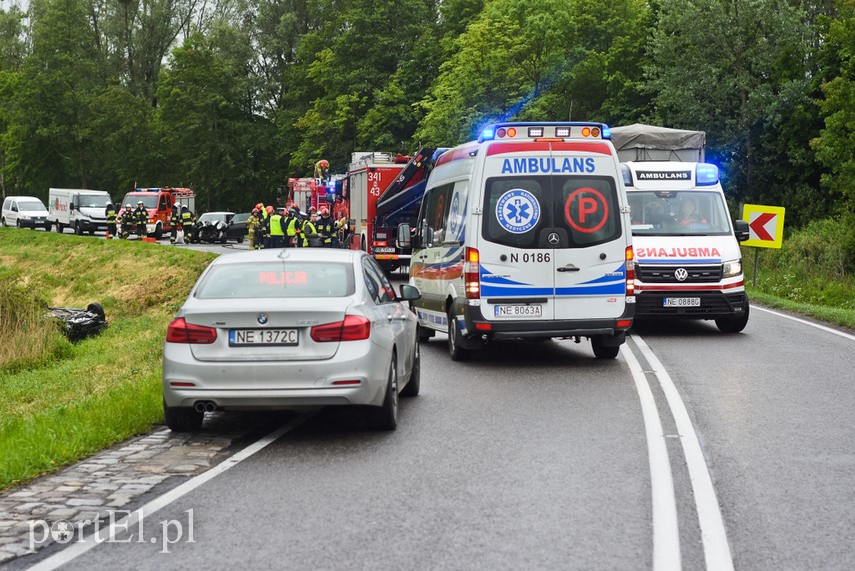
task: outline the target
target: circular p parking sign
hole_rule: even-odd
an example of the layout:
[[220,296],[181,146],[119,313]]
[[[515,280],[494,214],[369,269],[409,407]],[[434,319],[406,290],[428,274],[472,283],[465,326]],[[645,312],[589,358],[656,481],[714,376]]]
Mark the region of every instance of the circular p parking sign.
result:
[[574,230],[584,233],[592,233],[601,229],[608,219],[609,211],[608,203],[603,193],[595,189],[583,187],[576,190],[568,197],[565,203],[565,219]]

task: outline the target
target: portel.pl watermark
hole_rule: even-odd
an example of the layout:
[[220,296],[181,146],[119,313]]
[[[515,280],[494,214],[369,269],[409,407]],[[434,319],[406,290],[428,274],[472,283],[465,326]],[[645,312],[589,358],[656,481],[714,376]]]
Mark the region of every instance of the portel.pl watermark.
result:
[[184,513],[187,519],[169,519],[160,521],[153,535],[146,535],[145,520],[140,516],[132,527],[131,513],[138,514],[129,510],[111,510],[105,514],[100,514],[93,520],[47,522],[43,520],[29,521],[29,553],[34,553],[37,547],[52,539],[55,543],[68,544],[73,541],[79,543],[140,543],[159,544],[161,553],[170,553],[170,546],[180,542],[194,543],[194,519],[193,508]]

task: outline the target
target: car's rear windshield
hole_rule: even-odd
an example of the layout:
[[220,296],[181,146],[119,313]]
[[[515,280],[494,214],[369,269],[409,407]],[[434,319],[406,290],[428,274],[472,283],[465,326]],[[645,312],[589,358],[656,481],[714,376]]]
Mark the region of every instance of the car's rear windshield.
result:
[[352,265],[345,263],[321,262],[271,261],[267,262],[228,263],[216,266],[209,271],[195,292],[195,297],[199,299],[281,298],[336,297],[344,297],[354,294],[354,271]]
[[40,212],[47,211],[45,207],[41,202],[35,201],[21,201],[17,203],[20,211],[27,211]]

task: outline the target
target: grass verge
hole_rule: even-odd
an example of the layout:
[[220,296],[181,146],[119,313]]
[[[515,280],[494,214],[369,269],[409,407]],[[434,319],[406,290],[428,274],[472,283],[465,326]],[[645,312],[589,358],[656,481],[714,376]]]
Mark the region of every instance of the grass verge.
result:
[[[110,445],[147,430],[162,421],[161,362],[163,335],[172,315],[183,302],[199,274],[215,255],[149,244],[0,228],[0,281],[12,283],[53,306],[84,307],[91,301],[99,301],[104,307],[110,326],[98,336],[73,344],[49,339],[44,349],[24,359],[10,358],[0,363],[0,490],[78,460]],[[12,342],[4,330],[3,344]]]

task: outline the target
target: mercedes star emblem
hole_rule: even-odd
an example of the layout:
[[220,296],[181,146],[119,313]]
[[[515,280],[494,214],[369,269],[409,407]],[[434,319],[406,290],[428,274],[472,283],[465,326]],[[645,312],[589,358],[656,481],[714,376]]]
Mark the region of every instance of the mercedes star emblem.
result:
[[681,281],[681,282],[686,280],[688,276],[688,271],[684,268],[679,268],[675,271],[674,275],[677,281]]
[[553,232],[548,235],[548,243],[553,246],[557,245],[560,241],[560,237],[557,233]]
[[258,314],[257,319],[258,323],[263,325],[267,323],[268,319],[267,315],[263,313],[259,313],[261,314]]

